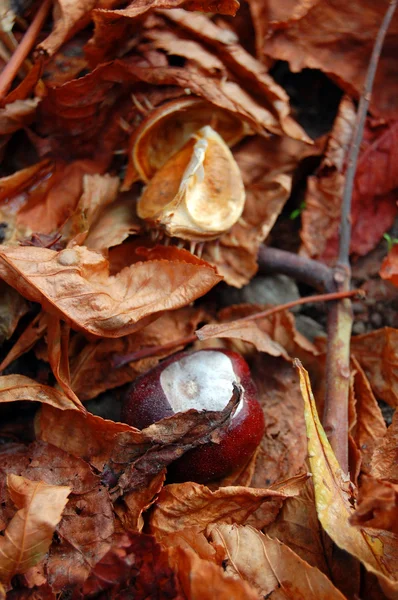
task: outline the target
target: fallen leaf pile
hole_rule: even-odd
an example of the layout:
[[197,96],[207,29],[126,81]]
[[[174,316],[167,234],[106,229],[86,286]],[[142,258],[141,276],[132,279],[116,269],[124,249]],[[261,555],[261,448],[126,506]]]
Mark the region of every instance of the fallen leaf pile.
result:
[[[233,0],[49,0],[4,3],[0,16],[0,598],[54,600],[58,598],[209,600],[398,598],[398,417],[387,425],[380,406],[398,406],[398,330],[387,322],[352,337],[349,410],[349,474],[341,470],[321,424],[326,382],[324,340],[309,335],[294,313],[283,311],[255,320],[241,320],[265,308],[257,303],[220,306],[217,290],[245,287],[257,274],[259,247],[273,244],[334,266],[337,258],[342,194],[357,109],[373,44],[388,2]],[[240,399],[235,391],[223,411],[181,412],[140,430],[119,421],[124,386],[174,352],[188,348],[222,347],[243,353],[250,366],[265,420],[265,432],[257,451],[245,466],[211,484],[169,482],[167,467],[191,448],[219,441]],[[396,303],[398,279],[398,240],[387,233],[397,218],[397,84],[398,14],[394,15],[382,54],[360,152],[353,192],[351,258],[359,264],[390,243],[370,277]],[[43,16],[26,58],[9,80],[13,51],[24,45],[39,17]],[[316,85],[330,86],[336,99],[328,113],[321,104],[310,106]],[[328,125],[314,136],[308,122],[319,111]],[[314,89],[301,90],[299,76],[313,76]],[[368,305],[381,301],[375,292]]]

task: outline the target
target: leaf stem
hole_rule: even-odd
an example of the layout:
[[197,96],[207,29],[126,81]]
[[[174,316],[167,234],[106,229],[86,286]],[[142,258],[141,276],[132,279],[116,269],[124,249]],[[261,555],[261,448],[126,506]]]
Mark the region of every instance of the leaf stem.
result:
[[35,43],[38,33],[39,33],[46,18],[52,3],[52,0],[44,0],[38,10],[28,29],[24,35],[19,45],[6,66],[0,75],[0,101],[4,99],[11,85],[21,66],[27,57]]

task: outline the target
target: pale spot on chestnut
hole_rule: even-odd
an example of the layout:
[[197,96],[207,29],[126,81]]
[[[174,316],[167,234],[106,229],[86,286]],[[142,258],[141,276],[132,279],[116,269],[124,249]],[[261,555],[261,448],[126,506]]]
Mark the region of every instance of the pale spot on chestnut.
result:
[[[233,393],[233,384],[239,384],[239,379],[234,371],[232,362],[228,356],[218,351],[200,351],[185,356],[167,366],[160,375],[160,384],[169,403],[174,412],[183,412],[193,408],[198,410],[221,411],[226,407]],[[240,407],[238,406],[236,414]]]

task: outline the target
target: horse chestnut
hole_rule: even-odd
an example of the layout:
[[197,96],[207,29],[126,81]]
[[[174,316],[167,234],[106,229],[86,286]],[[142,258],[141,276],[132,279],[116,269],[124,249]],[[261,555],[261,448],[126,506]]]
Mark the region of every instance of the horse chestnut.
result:
[[188,451],[168,468],[173,481],[195,481],[200,483],[223,477],[246,463],[257,447],[264,432],[264,416],[256,395],[256,389],[251,377],[249,368],[242,356],[234,352],[222,349],[206,349],[189,353],[185,352],[173,356],[161,362],[158,366],[137,378],[127,391],[122,410],[122,421],[142,429],[164,418],[190,409],[214,411],[221,411],[226,407],[232,396],[234,385],[241,389],[241,399],[227,427],[220,432],[220,442],[204,444]]

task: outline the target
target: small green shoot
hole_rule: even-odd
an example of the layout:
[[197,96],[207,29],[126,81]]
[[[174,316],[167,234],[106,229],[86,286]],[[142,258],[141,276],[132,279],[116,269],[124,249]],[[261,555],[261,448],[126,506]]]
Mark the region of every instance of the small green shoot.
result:
[[398,244],[398,238],[392,237],[387,233],[386,232],[383,236],[383,237],[387,242],[388,247],[388,251],[389,253],[392,249],[394,245]]
[[297,219],[301,214],[306,207],[305,201],[304,201],[300,203],[299,207],[292,211],[289,216],[290,219],[293,220]]

